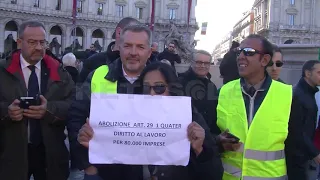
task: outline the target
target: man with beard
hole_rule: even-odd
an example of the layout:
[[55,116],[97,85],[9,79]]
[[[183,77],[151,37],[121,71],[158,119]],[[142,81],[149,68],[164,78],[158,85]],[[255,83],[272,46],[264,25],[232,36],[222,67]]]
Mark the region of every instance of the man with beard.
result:
[[83,67],[80,73],[78,82],[83,83],[87,77],[90,72],[91,72],[102,65],[109,64],[111,63],[120,57],[119,50],[119,46],[120,34],[123,28],[127,27],[125,26],[140,24],[140,22],[139,21],[135,19],[130,17],[126,17],[121,20],[117,25],[115,30],[111,38],[116,40],[114,41],[109,44],[106,52],[97,53],[91,56],[87,59],[83,61]]
[[[0,140],[0,175],[1,179],[16,180],[30,179],[31,175],[37,180],[67,180],[69,175],[69,156],[68,151],[64,143],[65,137],[64,133],[66,116],[71,102],[71,98],[74,93],[74,83],[71,77],[58,61],[45,54],[46,46],[45,33],[45,27],[40,23],[36,21],[28,21],[21,24],[18,31],[19,36],[18,43],[21,50],[14,52],[9,60],[0,63],[0,66]],[[30,98],[34,98],[33,102]]]

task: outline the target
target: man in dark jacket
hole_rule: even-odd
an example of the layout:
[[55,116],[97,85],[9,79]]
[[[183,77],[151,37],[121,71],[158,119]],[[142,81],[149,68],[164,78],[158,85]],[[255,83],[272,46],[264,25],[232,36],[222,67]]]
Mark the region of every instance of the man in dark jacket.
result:
[[[45,53],[45,29],[43,25],[36,21],[28,21],[21,24],[19,28],[19,37],[18,42],[21,50],[14,52],[11,57],[6,61],[1,61],[0,66],[0,162],[0,179],[7,180],[19,180],[30,179],[31,174],[37,180],[67,180],[69,175],[69,156],[68,151],[64,143],[65,137],[64,131],[66,117],[74,90],[74,84],[68,72],[63,69],[62,64]],[[21,101],[20,97],[38,97],[40,94],[40,102],[33,105],[29,106]]]
[[192,103],[202,115],[210,129],[211,133],[218,135],[220,131],[216,124],[216,119],[217,113],[216,115],[217,97],[217,89],[214,83],[210,79],[211,76],[209,72],[210,68],[210,64],[212,57],[209,53],[203,50],[200,50],[196,52],[190,68],[184,73],[179,74],[179,79],[183,86],[184,90],[186,96],[190,96],[192,99]]
[[[99,165],[95,167],[88,162],[88,149],[80,144],[77,140],[78,132],[85,123],[87,117],[89,117],[90,110],[91,86],[91,81],[94,71],[88,77],[80,89],[78,89],[78,93],[75,100],[72,104],[70,109],[69,120],[67,125],[68,129],[72,159],[76,160],[75,163],[80,170],[84,169],[86,174],[86,178],[90,178],[90,176],[97,176],[98,172],[101,178],[111,180],[142,180],[142,166],[116,165]],[[147,61],[151,54],[150,44],[151,45],[150,39],[151,35],[150,30],[144,26],[139,26],[127,26],[121,34],[120,51],[121,58],[119,58],[109,65],[109,72],[105,75],[105,80],[115,82],[117,83],[117,93],[122,94],[140,94],[142,91],[141,83],[138,78],[145,66]],[[130,47],[123,47],[129,43]]]
[[[288,175],[290,180],[307,180],[316,179],[317,175],[316,169],[319,165],[320,161],[320,152],[313,143],[317,122],[317,112],[318,108],[315,99],[315,94],[318,90],[317,86],[320,86],[320,62],[316,60],[312,60],[307,62],[303,65],[302,72],[302,77],[298,83],[294,88],[292,105],[290,118],[289,125],[289,132],[288,137],[286,141],[286,154]],[[311,172],[310,170],[313,170],[313,176]]]
[[181,63],[181,59],[179,55],[175,53],[175,44],[172,42],[168,44],[168,48],[167,48],[162,52],[158,55],[158,60],[160,61],[164,59],[168,60],[169,62],[170,60],[171,65],[176,72],[175,66],[175,62],[179,63],[179,64]]
[[238,70],[237,60],[237,56],[235,50],[239,45],[239,43],[234,41],[229,51],[224,56],[219,67],[221,77],[223,78],[223,84],[225,84],[233,80],[239,79],[240,77]]
[[111,63],[120,57],[119,52],[119,46],[120,34],[123,28],[124,28],[129,25],[133,25],[141,23],[139,21],[135,19],[130,17],[126,17],[121,20],[117,25],[115,31],[112,36],[112,38],[116,40],[115,41],[110,43],[107,48],[106,52],[97,53],[91,56],[87,59],[83,61],[83,67],[81,72],[80,73],[78,82],[83,83],[87,77],[90,72],[91,72],[102,65],[108,64]]
[[149,59],[149,60],[152,64],[152,62],[157,62],[158,60],[158,54],[159,56],[158,47],[158,43],[154,42],[153,42],[151,47],[152,53]]

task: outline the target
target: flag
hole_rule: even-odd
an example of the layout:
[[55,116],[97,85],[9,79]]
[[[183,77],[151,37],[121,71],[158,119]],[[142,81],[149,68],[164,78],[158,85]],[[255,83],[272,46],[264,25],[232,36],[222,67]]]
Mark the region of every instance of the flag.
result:
[[207,22],[203,22],[202,24],[201,31],[201,35],[206,35],[207,27],[208,22],[207,24]]
[[155,12],[155,0],[152,0],[152,4],[151,15],[151,19],[149,27],[150,27],[150,28],[152,32],[154,28],[154,24]]
[[73,4],[72,17],[72,22],[74,26],[76,22],[77,10],[77,0],[73,0]]

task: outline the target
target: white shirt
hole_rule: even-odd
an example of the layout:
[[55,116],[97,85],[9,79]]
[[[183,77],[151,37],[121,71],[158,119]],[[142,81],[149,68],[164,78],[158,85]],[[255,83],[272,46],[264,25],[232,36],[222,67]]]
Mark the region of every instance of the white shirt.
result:
[[123,67],[123,66],[122,64],[122,69],[124,77],[132,84],[139,78],[139,76],[133,77],[129,77],[127,73],[125,71]]
[[[21,53],[20,58],[20,62],[21,68],[24,78],[27,90],[28,89],[28,85],[30,74],[31,76],[31,70],[27,67],[32,64],[28,63],[23,57]],[[41,61],[40,61],[34,66],[36,67],[35,70],[38,80],[39,88],[40,91],[41,83]]]
[[[20,62],[21,68],[24,78],[27,90],[28,89],[28,85],[30,74],[31,76],[31,70],[27,67],[30,65],[32,65],[26,61],[23,57],[21,53],[20,58]],[[40,61],[34,66],[36,67],[35,70],[38,80],[39,86],[39,93],[40,91],[40,86],[41,88],[40,84],[41,80],[40,76],[41,72],[41,61]],[[31,143],[30,138],[30,126],[28,123],[28,143]]]

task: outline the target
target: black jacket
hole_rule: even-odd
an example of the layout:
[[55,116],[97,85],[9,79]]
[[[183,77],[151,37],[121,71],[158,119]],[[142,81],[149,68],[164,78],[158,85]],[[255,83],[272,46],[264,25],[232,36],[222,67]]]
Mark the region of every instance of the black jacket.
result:
[[186,167],[182,166],[149,166],[149,170],[152,176],[156,176],[158,180],[201,180],[221,180],[223,175],[223,170],[222,163],[217,144],[214,138],[211,137],[210,131],[206,123],[201,114],[197,112],[197,110],[193,107],[192,119],[205,129],[206,133],[206,137],[204,141],[203,148],[203,152],[196,156],[194,152],[191,147],[189,164]]
[[78,82],[83,83],[86,79],[90,72],[91,72],[96,69],[102,65],[109,64],[111,63],[120,57],[120,52],[118,51],[112,51],[112,46],[116,43],[114,42],[113,42],[109,44],[106,52],[96,53],[91,56],[87,59],[83,61],[83,67],[80,73],[79,77]]
[[[90,87],[93,72],[88,75],[88,76],[85,82],[77,90],[77,94],[70,108],[69,112],[69,116],[67,124],[68,133],[69,137],[70,145],[71,156],[74,161],[75,166],[81,170],[86,168],[91,165],[88,160],[88,149],[79,144],[77,140],[78,133],[81,128],[85,123],[87,117],[89,117],[90,111],[91,85]],[[99,173],[102,179],[115,180],[142,180],[142,166],[115,165],[97,165]],[[105,78],[110,81],[115,82],[117,81],[118,85],[117,93],[126,94],[140,94],[142,91],[139,80],[132,84],[127,81],[123,75],[122,70],[122,66],[121,61],[122,60],[118,59],[109,65],[109,71]]]
[[289,124],[289,132],[288,137],[286,143],[286,154],[289,159],[293,158],[294,161],[302,164],[303,163],[316,157],[320,153],[317,149],[313,143],[313,139],[315,134],[317,119],[317,112],[318,110],[315,98],[315,94],[318,90],[318,88],[311,87],[302,77],[296,86],[294,87],[292,105]]
[[236,53],[232,50],[231,50],[225,54],[223,58],[219,67],[220,73],[220,74],[223,78],[223,84],[227,84],[226,83],[236,79],[240,78],[240,74],[239,76],[237,61],[236,62],[237,57]]
[[189,68],[189,70],[184,73],[180,73],[179,76],[179,80],[183,87],[184,92],[186,96],[188,96],[192,98],[192,104],[199,112],[204,118],[207,124],[210,129],[211,133],[216,134],[216,135],[220,133],[220,131],[216,124],[217,118],[217,114],[216,110],[217,104],[217,99],[218,95],[216,86],[215,85],[210,79],[211,74],[208,74],[209,78],[202,78],[197,76],[191,68]]
[[181,63],[181,59],[179,55],[171,52],[166,49],[158,55],[157,59],[160,61],[164,59],[167,59],[171,64],[171,65],[174,69],[175,71],[175,62],[179,63],[179,64]]

